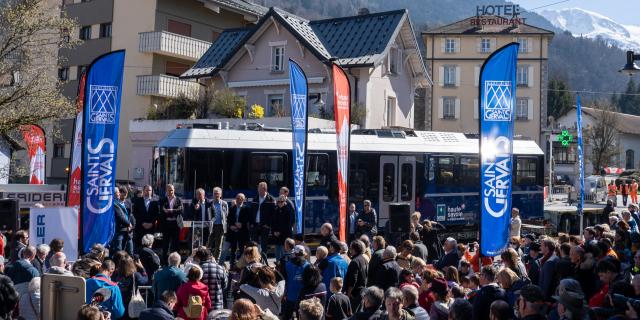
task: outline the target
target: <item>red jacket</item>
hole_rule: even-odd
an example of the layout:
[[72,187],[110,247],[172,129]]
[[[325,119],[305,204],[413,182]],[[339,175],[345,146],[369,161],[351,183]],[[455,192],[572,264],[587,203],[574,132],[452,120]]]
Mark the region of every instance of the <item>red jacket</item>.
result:
[[[208,313],[211,309],[211,300],[209,294],[207,285],[206,285],[199,281],[188,281],[180,286],[177,291],[177,302],[174,308],[177,312],[178,317],[185,319],[198,319],[203,320],[207,318]],[[188,300],[190,295],[199,295],[202,299],[203,304],[204,308],[203,312],[199,318],[187,318],[184,307],[188,306]]]

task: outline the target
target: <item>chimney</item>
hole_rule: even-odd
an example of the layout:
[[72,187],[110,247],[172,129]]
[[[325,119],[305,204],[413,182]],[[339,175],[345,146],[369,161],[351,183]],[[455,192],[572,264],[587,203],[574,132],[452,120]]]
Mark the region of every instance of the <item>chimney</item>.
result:
[[368,8],[364,7],[358,9],[357,14],[359,16],[366,15],[370,14],[370,12]]

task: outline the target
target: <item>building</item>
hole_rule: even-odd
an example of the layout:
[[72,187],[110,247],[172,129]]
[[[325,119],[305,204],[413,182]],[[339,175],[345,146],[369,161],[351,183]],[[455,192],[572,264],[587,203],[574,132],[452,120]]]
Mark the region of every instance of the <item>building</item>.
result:
[[[63,0],[62,12],[78,21],[79,29],[76,34],[84,42],[73,50],[60,50],[62,66],[58,71],[59,79],[66,81],[63,90],[66,96],[74,99],[77,95],[78,79],[87,66],[97,57],[107,52],[122,49],[126,51],[117,162],[117,179],[148,183],[145,171],[132,165],[132,144],[128,137],[130,120],[146,117],[150,108],[168,98],[175,97],[182,93],[193,96],[198,94],[200,85],[195,81],[179,79],[178,76],[190,68],[222,33],[224,29],[245,27],[255,23],[267,11],[264,7],[242,0]],[[62,138],[53,142],[53,147],[48,147],[47,170],[49,183],[66,183],[72,136],[72,119],[60,123]]]
[[[608,119],[607,121],[615,124],[615,128],[617,132],[614,145],[617,147],[617,154],[607,166],[628,169],[640,169],[640,157],[635,156],[635,151],[640,149],[640,116],[638,116],[615,112],[609,112],[587,107],[582,107],[582,123],[584,144],[585,164],[585,174],[600,174],[600,172],[594,172],[593,166],[591,161],[592,147],[589,141],[590,136],[589,132],[592,128],[597,127],[599,122],[604,118]],[[577,149],[574,143],[565,148],[558,146],[558,143],[554,143],[554,150],[553,154],[555,166],[554,169],[554,175],[568,176],[570,181],[574,181],[577,176]],[[557,123],[558,127],[568,130],[573,135],[576,131],[576,109],[574,108],[566,114],[558,118]],[[603,116],[603,111],[608,114]]]
[[[515,134],[540,142],[542,130],[546,127],[547,102],[548,49],[549,43],[553,36],[553,32],[516,21],[520,24],[478,24],[478,20],[491,17],[479,17],[475,16],[447,25],[422,32],[425,48],[425,57],[428,70],[433,75],[434,85],[426,92],[424,123],[416,126],[427,130],[473,133],[478,133],[478,87],[480,68],[485,59],[497,49],[511,42],[520,42],[517,72],[517,94],[515,110]],[[495,21],[509,23],[519,19],[509,20],[496,17]]]
[[359,15],[332,19],[309,21],[277,8],[271,8],[256,25],[249,28],[225,30],[202,58],[190,69],[182,75],[183,79],[196,78],[214,90],[229,88],[244,98],[248,106],[258,104],[265,107],[267,116],[290,116],[288,59],[294,60],[302,67],[308,79],[310,100],[309,109],[310,116],[332,119],[333,107],[333,89],[331,67],[332,61],[345,69],[351,83],[352,108],[363,108],[364,113],[358,121],[363,128],[378,128],[391,126],[414,127],[414,100],[416,89],[427,87],[430,82],[414,33],[407,10],[372,13],[362,11]]

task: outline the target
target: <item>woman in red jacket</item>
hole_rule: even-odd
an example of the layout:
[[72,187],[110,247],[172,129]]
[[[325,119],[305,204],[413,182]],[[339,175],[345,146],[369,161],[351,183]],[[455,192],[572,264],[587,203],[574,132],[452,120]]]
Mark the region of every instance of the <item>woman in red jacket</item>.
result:
[[[196,319],[203,320],[207,318],[208,313],[211,309],[211,300],[208,291],[208,286],[201,282],[203,274],[202,270],[198,265],[193,265],[189,270],[187,276],[188,281],[180,286],[177,291],[177,302],[174,308],[177,312],[178,317],[185,319]],[[193,310],[198,309],[200,305],[198,303],[194,303],[194,299],[190,297],[200,296],[202,309],[199,316],[188,316],[189,309]]]

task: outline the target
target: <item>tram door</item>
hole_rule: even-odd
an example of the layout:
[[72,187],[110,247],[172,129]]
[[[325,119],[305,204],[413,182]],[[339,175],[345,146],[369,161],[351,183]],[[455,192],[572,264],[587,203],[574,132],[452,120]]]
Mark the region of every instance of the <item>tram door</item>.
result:
[[415,185],[416,159],[412,156],[394,156],[384,155],[380,157],[379,205],[378,218],[378,226],[385,227],[389,217],[389,204],[394,203],[406,203],[410,205],[410,212],[415,212]]

